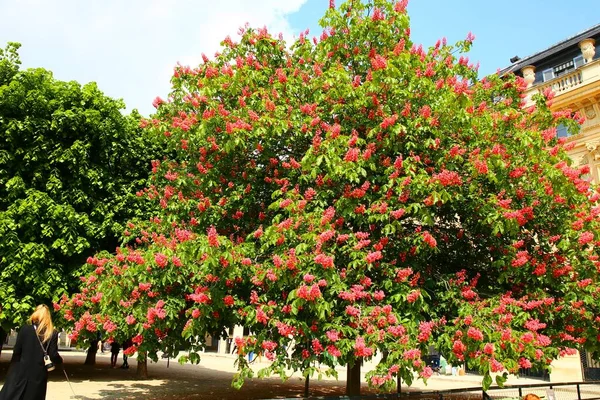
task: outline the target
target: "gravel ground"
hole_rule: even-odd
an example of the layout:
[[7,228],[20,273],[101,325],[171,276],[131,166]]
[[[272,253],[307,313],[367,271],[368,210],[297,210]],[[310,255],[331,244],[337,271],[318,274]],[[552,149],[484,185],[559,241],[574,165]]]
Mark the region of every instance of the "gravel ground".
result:
[[[293,377],[284,383],[278,378],[248,380],[239,391],[232,388],[231,383],[235,371],[232,357],[222,357],[210,355],[203,356],[200,365],[181,365],[175,361],[160,360],[156,363],[148,363],[149,380],[140,380],[136,378],[136,360],[130,360],[130,370],[110,369],[110,353],[98,354],[96,366],[83,365],[85,358],[84,352],[61,352],[65,361],[64,367],[69,377],[73,390],[69,386],[64,374],[59,368],[50,373],[48,387],[47,400],[82,399],[191,399],[262,399],[300,397],[304,390],[304,380],[299,377]],[[311,389],[311,395],[343,395],[346,381],[322,380]],[[0,360],[0,383],[3,383],[8,369],[11,351],[3,351]],[[256,365],[257,370],[268,364]]]
[[[284,382],[278,378],[248,380],[239,391],[232,388],[231,383],[235,370],[233,366],[233,357],[204,354],[199,365],[181,365],[175,361],[162,360],[148,364],[149,380],[139,380],[135,378],[136,364],[134,358],[130,362],[130,370],[110,369],[110,353],[98,354],[96,366],[84,366],[85,353],[77,351],[66,351],[61,353],[65,361],[64,367],[69,377],[75,397],[62,371],[58,368],[50,374],[48,386],[47,400],[84,399],[142,399],[146,400],[163,399],[195,400],[200,399],[252,400],[256,399],[295,398],[302,397],[304,390],[304,379],[298,374]],[[410,390],[440,390],[454,388],[480,386],[481,377],[465,375],[460,377],[444,376],[433,376],[426,387],[419,381]],[[345,394],[345,370],[339,370],[339,381],[331,378],[311,381],[310,396],[337,396]],[[12,351],[3,350],[0,359],[0,384],[3,384],[9,364]],[[253,367],[257,370],[267,365],[265,360]],[[363,383],[362,394],[370,393],[367,386]],[[519,383],[530,383],[521,379]]]

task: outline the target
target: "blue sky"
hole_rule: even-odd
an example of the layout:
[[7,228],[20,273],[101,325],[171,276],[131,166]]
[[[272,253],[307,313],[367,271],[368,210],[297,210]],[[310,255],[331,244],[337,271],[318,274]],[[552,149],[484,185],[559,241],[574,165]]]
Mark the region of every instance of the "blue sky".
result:
[[[318,22],[330,0],[110,0],[0,0],[0,46],[9,41],[22,42],[21,55],[24,67],[42,67],[52,70],[59,80],[95,81],[108,96],[124,99],[129,109],[136,108],[146,115],[152,112],[152,100],[158,95],[166,98],[173,66],[177,63],[197,65],[203,52],[211,56],[218,48],[219,42],[228,34],[235,38],[238,27],[248,22],[253,26],[268,26],[273,33],[282,32],[287,39],[308,28],[316,35],[321,34]],[[523,57],[539,51],[600,22],[597,0],[579,0],[575,2],[560,0],[538,0],[493,2],[486,0],[411,0],[408,7],[411,23],[413,41],[429,46],[442,36],[453,42],[465,38],[470,30],[477,38],[469,56],[472,62],[480,62],[480,74],[489,74],[509,64],[509,58],[516,55]]]
[[[510,64],[509,58],[517,55],[522,58],[545,49],[592,26],[600,23],[600,13],[597,0],[581,0],[570,2],[563,0],[505,0],[501,1],[481,0],[409,0],[408,11],[411,21],[411,35],[414,42],[429,46],[434,44],[440,38],[447,37],[449,44],[464,39],[470,31],[477,37],[469,54],[470,61],[480,62],[480,74],[489,74]],[[312,32],[320,32],[317,21],[328,6],[328,0],[307,0],[298,12],[290,15],[289,19],[292,26],[299,29],[308,25]],[[493,7],[494,3],[500,6]]]

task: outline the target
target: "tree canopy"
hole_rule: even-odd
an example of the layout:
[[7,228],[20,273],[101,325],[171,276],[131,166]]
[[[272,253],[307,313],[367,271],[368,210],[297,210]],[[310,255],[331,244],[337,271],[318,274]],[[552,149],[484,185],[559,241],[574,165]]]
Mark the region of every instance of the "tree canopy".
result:
[[[84,291],[58,305],[75,325],[75,337],[90,337],[101,327],[119,340],[133,335],[135,344],[129,351],[156,357],[159,350],[173,355],[181,345],[190,350],[189,360],[198,362],[204,335],[219,333],[236,323],[248,327],[253,334],[236,340],[239,355],[236,387],[253,374],[243,354],[261,351],[272,363],[259,374],[287,374],[290,368],[311,376],[319,366],[358,368],[362,361],[381,355],[377,368],[368,375],[370,385],[390,389],[398,375],[410,385],[415,374],[425,380],[433,373],[421,359],[433,345],[453,363],[465,362],[482,372],[486,389],[492,382],[492,374],[517,373],[519,368],[547,368],[553,359],[582,347],[595,352],[598,327],[598,193],[586,177],[588,167],[573,167],[566,153],[568,144],[556,138],[556,126],[562,122],[575,129],[580,117],[569,112],[550,112],[551,92],[536,94],[530,107],[526,105],[524,80],[516,76],[479,78],[466,55],[472,43],[473,35],[451,47],[443,38],[428,50],[412,42],[405,1],[348,1],[337,8],[332,3],[321,22],[324,30],[319,39],[309,40],[305,32],[290,46],[264,29],[242,28],[239,43],[227,37],[220,54],[197,67],[176,66],[172,80],[173,88],[168,100],[156,99],[157,114],[145,123],[150,130],[164,134],[176,157],[153,162],[152,183],[144,192],[162,206],[156,217],[128,229],[133,240],[111,257],[93,259],[96,271],[85,279]],[[506,374],[496,376],[501,385]]]
[[17,43],[9,43],[5,50],[0,50],[0,308],[0,325],[5,331],[23,322],[37,303],[50,303],[64,293],[71,294],[78,286],[86,258],[101,250],[114,251],[127,221],[143,214],[147,206],[137,200],[136,191],[146,186],[151,159],[157,158],[159,144],[152,135],[138,127],[140,116],[135,112],[129,116],[122,113],[124,102],[106,97],[93,82],[82,86],[75,81],[65,82],[54,79],[51,72],[41,68],[21,70]]

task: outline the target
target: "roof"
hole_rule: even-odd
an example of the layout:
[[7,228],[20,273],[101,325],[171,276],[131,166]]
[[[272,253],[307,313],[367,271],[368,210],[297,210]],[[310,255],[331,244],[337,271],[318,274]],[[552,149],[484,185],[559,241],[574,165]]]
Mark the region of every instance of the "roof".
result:
[[600,24],[597,24],[575,35],[555,44],[544,50],[519,60],[500,71],[500,75],[504,75],[508,73],[518,71],[525,66],[530,65],[534,65],[538,62],[554,55],[574,45],[576,45],[583,40],[600,34]]

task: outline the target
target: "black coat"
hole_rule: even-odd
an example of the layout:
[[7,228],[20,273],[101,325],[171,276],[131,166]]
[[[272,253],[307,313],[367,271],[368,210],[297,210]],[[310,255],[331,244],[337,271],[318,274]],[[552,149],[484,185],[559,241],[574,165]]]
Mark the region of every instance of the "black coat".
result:
[[[44,364],[44,352],[38,338],[35,328],[31,325],[25,325],[19,331],[13,351],[10,368],[0,394],[0,400],[44,400],[46,396],[48,372]],[[44,349],[48,344],[48,354],[55,365],[62,364],[62,359],[58,352],[58,333],[54,331],[49,343],[44,343]]]

